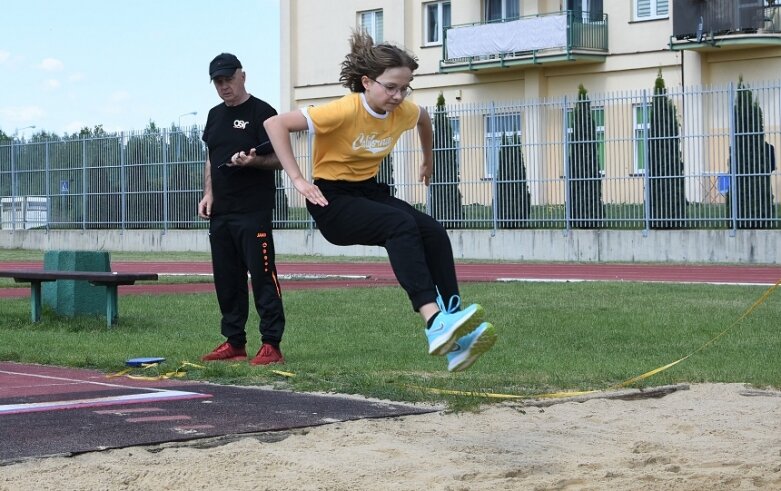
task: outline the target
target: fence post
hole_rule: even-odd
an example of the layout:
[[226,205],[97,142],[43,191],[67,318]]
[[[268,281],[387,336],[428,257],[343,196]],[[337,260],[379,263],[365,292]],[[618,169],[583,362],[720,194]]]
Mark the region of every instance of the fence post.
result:
[[491,135],[490,144],[490,155],[495,156],[494,165],[491,176],[492,202],[492,228],[491,237],[495,236],[498,229],[498,218],[497,181],[497,176],[499,165],[499,161],[501,148],[497,148],[497,139],[495,136],[498,124],[496,117],[495,102],[491,101],[489,112],[489,118],[488,122],[491,126],[487,127],[485,131]]
[[15,147],[15,134],[11,140],[10,154],[11,184],[11,228],[12,232],[15,231],[17,218],[16,217],[16,191],[17,185],[16,180],[17,180],[15,164],[14,145]]
[[735,238],[737,229],[737,204],[738,200],[735,192],[737,188],[736,184],[736,161],[737,155],[735,146],[736,138],[736,130],[735,109],[736,95],[734,82],[729,82],[729,89],[729,148],[729,167],[728,172],[730,176],[729,189],[728,194],[730,198],[731,222],[731,228],[729,236]]
[[[565,195],[564,200],[565,222],[562,234],[565,238],[568,236],[570,229],[571,214],[569,205],[571,197],[570,196],[569,171],[568,164],[570,148],[569,140],[568,113],[568,97],[565,95],[563,99],[562,115],[563,135],[563,162],[564,192]],[[574,112],[573,114],[573,132],[574,130]]]
[[87,208],[87,176],[86,178],[87,170],[87,155],[86,136],[82,140],[82,191],[82,230],[85,231],[86,230]]
[[[313,180],[313,145],[314,133],[307,131],[307,152],[308,156],[307,161],[307,173]],[[306,214],[308,217],[308,227],[310,236],[314,234],[316,224],[312,216],[307,212]],[[304,198],[304,207],[306,210],[306,198]],[[297,193],[297,191],[293,185],[293,193]],[[207,151],[208,154],[208,148]]]
[[50,166],[49,147],[51,142],[46,141],[45,146],[45,184],[46,206],[46,226],[47,234],[50,229],[51,217],[52,210],[51,209],[51,201],[52,197],[50,181]]
[[[169,200],[168,195],[168,149],[169,143],[168,139],[171,134],[170,130],[163,129],[162,142],[163,170],[163,229],[162,233],[164,236],[168,228],[168,204]],[[177,139],[178,141],[178,134]]]
[[126,176],[127,148],[127,139],[124,132],[120,132],[120,185],[121,207],[120,228],[123,232],[126,228],[127,214],[127,199]]
[[644,202],[643,206],[644,222],[642,237],[648,237],[650,228],[650,216],[651,212],[650,208],[651,198],[650,174],[649,170],[650,166],[650,148],[649,150],[650,139],[649,135],[650,131],[650,123],[648,103],[648,93],[647,89],[643,89],[642,94],[643,104],[642,108],[643,120],[643,147],[644,170],[643,174],[644,188]]

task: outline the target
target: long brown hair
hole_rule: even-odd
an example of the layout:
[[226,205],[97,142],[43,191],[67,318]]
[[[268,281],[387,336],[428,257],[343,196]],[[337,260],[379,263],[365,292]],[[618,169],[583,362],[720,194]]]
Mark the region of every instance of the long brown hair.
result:
[[406,67],[413,71],[418,68],[417,58],[402,48],[386,43],[375,45],[371,36],[365,30],[353,30],[350,40],[350,51],[341,64],[340,82],[353,92],[365,92],[361,79],[364,75],[372,79],[377,79],[387,68]]

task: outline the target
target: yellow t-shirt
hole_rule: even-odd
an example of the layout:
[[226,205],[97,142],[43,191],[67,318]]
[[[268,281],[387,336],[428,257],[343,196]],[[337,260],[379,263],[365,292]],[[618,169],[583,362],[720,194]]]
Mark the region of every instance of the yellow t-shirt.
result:
[[302,111],[308,122],[310,132],[314,134],[313,157],[313,177],[317,179],[340,180],[357,182],[369,179],[375,176],[383,159],[389,154],[402,133],[416,126],[420,113],[420,107],[412,102],[405,100],[393,111],[383,114],[376,113],[368,106],[362,93],[352,93],[335,101],[319,106],[304,108]]

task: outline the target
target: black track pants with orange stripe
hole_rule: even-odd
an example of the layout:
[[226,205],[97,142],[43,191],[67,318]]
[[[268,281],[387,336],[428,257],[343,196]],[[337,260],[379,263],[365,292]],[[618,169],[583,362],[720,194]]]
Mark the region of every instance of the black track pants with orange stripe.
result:
[[272,210],[251,213],[229,214],[211,217],[209,232],[215,288],[222,317],[221,332],[233,346],[244,346],[247,341],[245,326],[248,316],[249,299],[247,273],[250,273],[254,303],[260,318],[259,329],[262,342],[277,345],[282,340],[285,324],[283,305],[275,263],[275,254],[272,230]]

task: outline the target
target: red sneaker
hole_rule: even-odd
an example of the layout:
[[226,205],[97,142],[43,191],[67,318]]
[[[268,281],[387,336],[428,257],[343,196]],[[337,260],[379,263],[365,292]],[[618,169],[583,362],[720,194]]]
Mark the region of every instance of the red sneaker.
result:
[[284,364],[284,358],[279,348],[277,348],[269,344],[263,344],[255,357],[250,362],[251,365]]
[[233,347],[229,342],[224,342],[211,352],[201,357],[201,361],[232,361],[245,360],[247,357],[246,351],[244,347],[239,348]]

